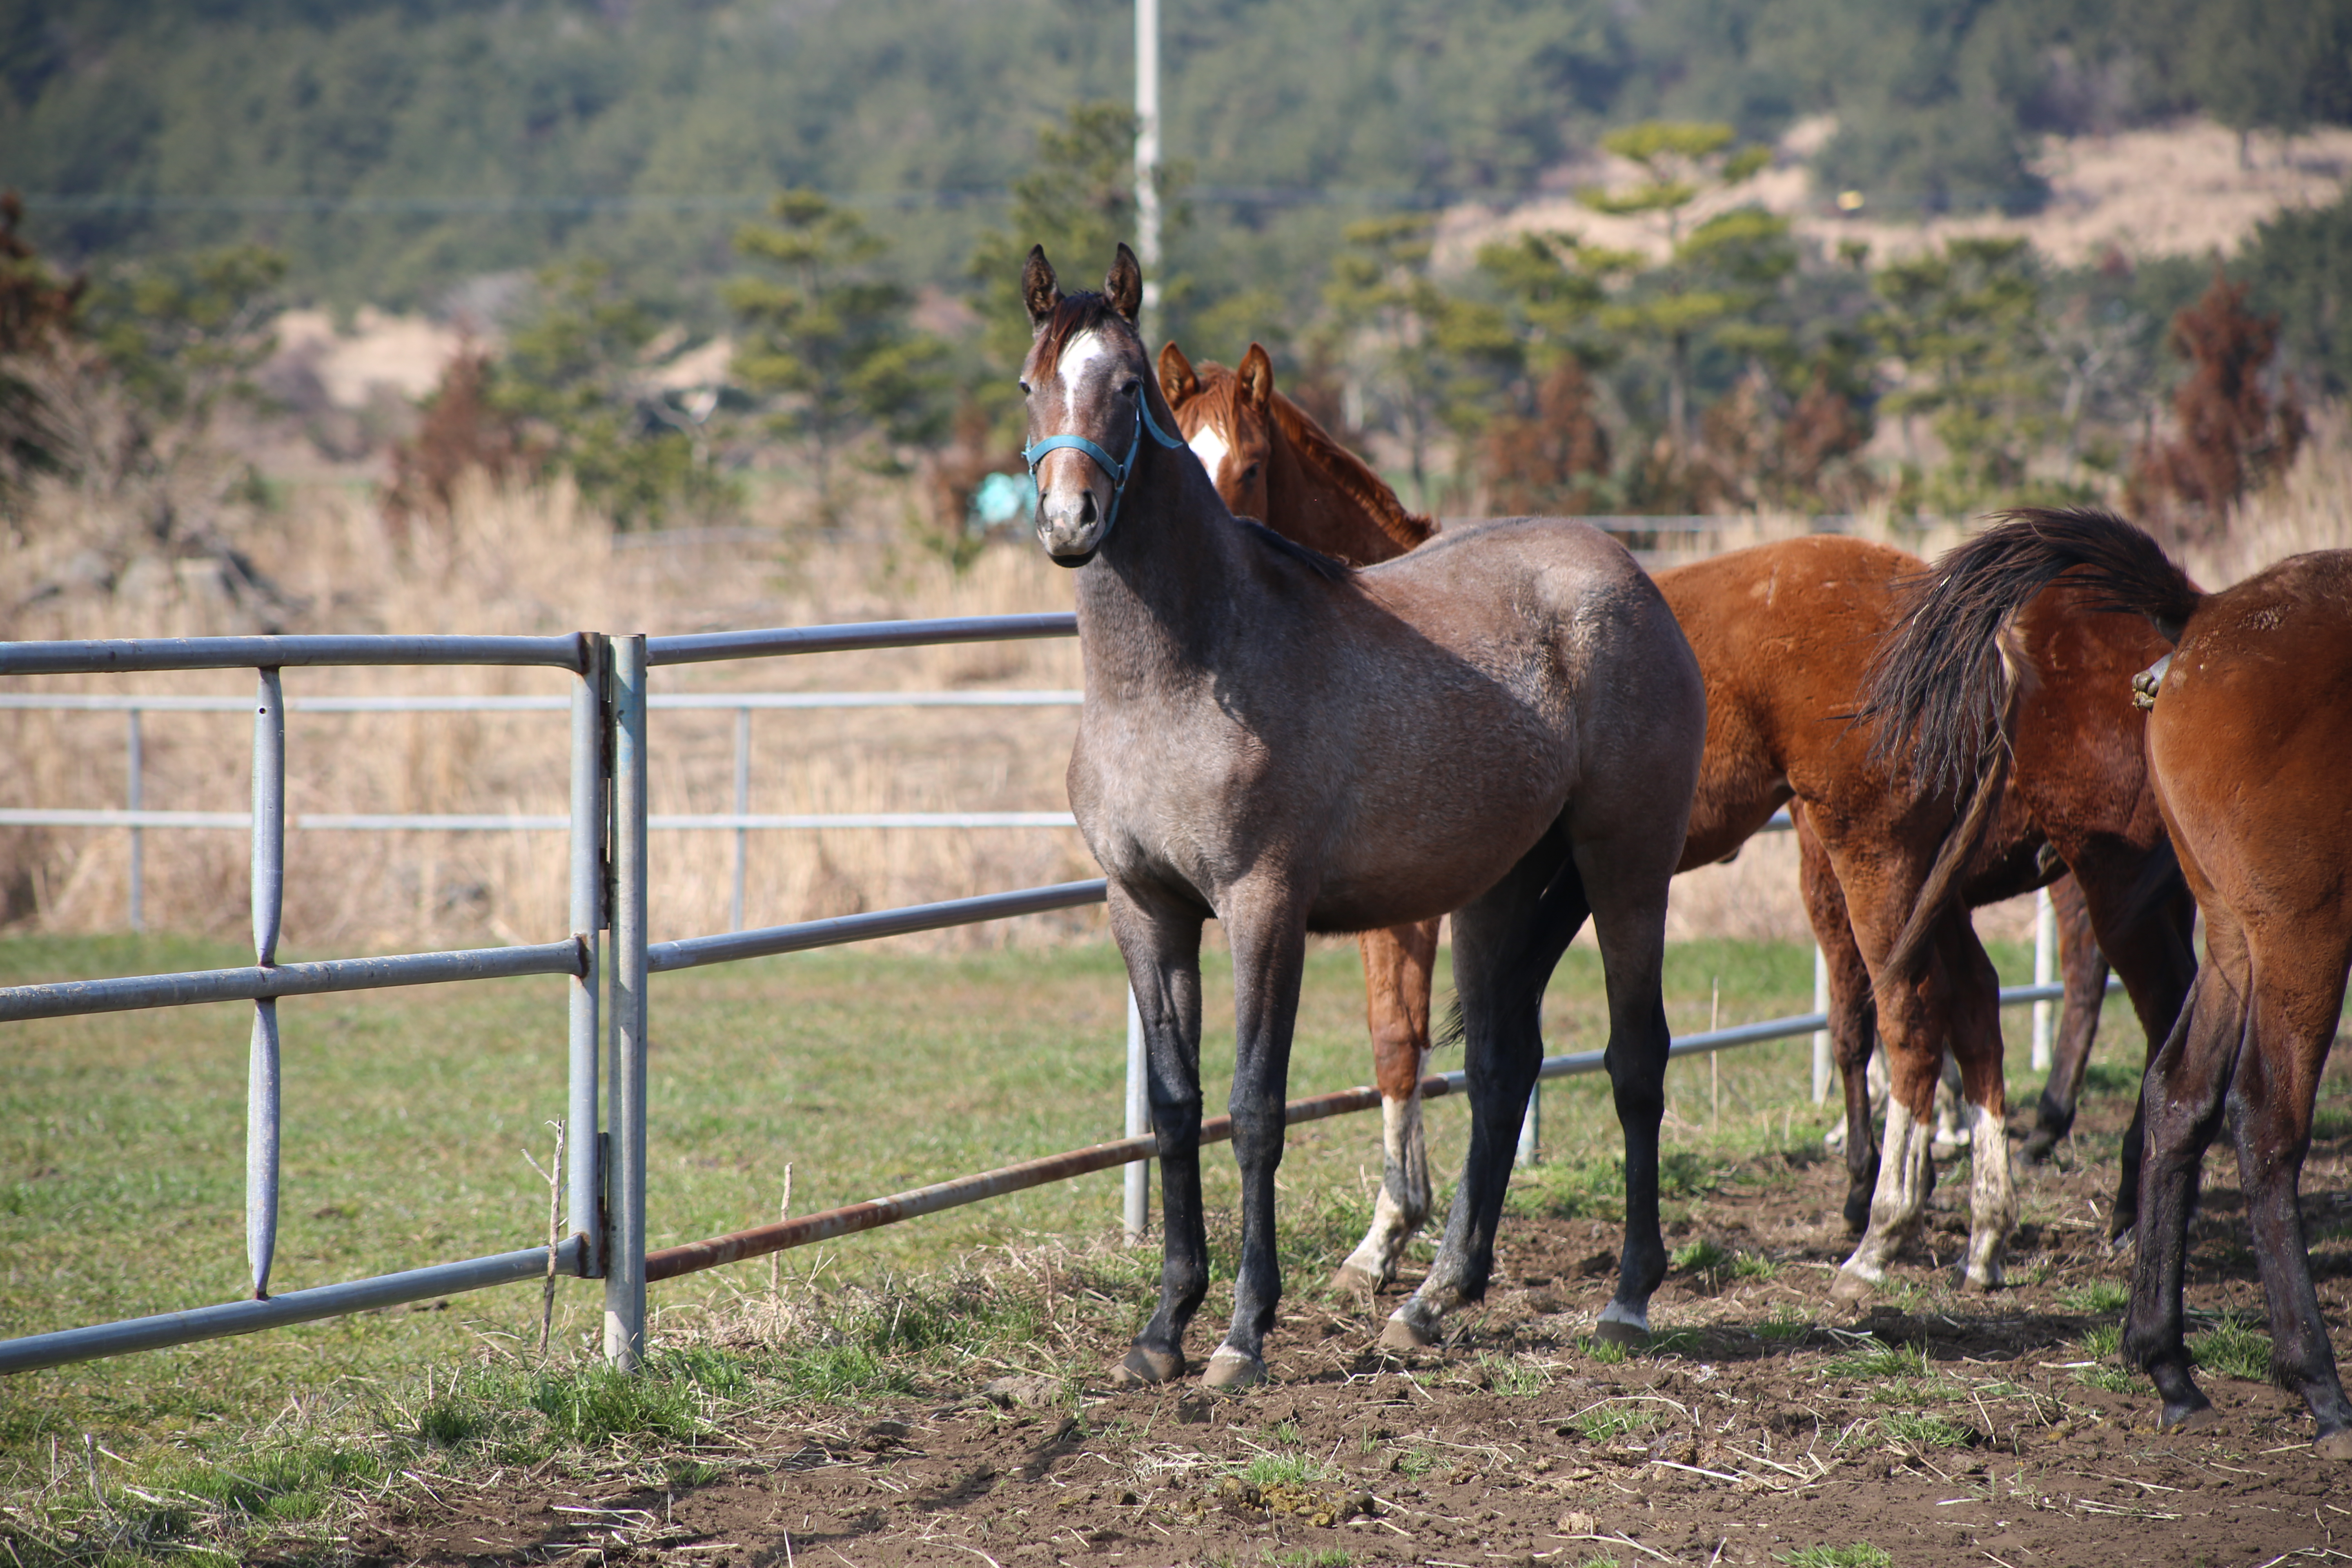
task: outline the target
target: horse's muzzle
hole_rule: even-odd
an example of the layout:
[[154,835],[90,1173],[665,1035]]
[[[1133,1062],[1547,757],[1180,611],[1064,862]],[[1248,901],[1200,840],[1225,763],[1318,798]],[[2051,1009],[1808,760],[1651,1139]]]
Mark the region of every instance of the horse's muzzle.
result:
[[1070,567],[1083,566],[1097,552],[1106,531],[1106,515],[1090,485],[1047,490],[1040,495],[1035,524],[1040,542],[1055,563]]

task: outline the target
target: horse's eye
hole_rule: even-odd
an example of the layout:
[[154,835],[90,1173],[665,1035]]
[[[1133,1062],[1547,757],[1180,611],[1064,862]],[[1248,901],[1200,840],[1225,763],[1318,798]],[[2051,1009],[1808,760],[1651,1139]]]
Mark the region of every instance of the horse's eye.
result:
[[1130,379],[1121,385],[1119,390],[1121,395],[1132,397],[1138,395],[1139,392],[1139,382]]
[[1018,382],[1020,391],[1024,396],[1030,395],[1032,391],[1030,384],[1024,380]]

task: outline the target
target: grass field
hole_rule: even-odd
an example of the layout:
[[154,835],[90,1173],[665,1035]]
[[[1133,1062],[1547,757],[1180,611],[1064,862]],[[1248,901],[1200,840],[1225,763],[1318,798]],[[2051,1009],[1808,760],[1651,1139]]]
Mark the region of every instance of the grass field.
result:
[[[661,977],[654,993],[650,1037],[650,1246],[692,1239],[773,1218],[788,1161],[799,1214],[1116,1135],[1120,1121],[1123,1014],[1120,970],[1108,945],[955,954],[843,950]],[[283,1211],[274,1289],[288,1289],[531,1245],[544,1236],[546,1190],[524,1155],[547,1163],[562,1100],[561,983],[530,980],[286,1001]],[[0,1105],[0,1330],[16,1334],[232,1300],[244,1293],[241,1202],[247,1008],[239,1005],[17,1025]],[[404,1386],[443,1366],[526,1350],[536,1335],[538,1292],[526,1286],[0,1382],[0,1479],[21,1481],[47,1463],[48,1439],[89,1434],[118,1454],[267,1421],[292,1396]],[[791,1255],[791,1274],[847,1283],[936,1273],[972,1252],[1029,1237],[1104,1241],[1116,1230],[1119,1177],[1114,1171]],[[1827,1119],[1807,1100],[1808,1043],[1801,1039],[1723,1055],[1717,1124],[1706,1061],[1678,1063],[1670,1078],[1669,1142],[1697,1152],[1815,1141]],[[1811,955],[1802,946],[1720,942],[1677,944],[1668,963],[1669,1016],[1677,1033],[1706,1027],[1716,983],[1726,1025],[1810,1006]],[[1361,1115],[1297,1129],[1283,1171],[1286,1226],[1334,1245],[1361,1224],[1378,1169],[1378,1119]],[[1329,943],[1311,953],[1293,1060],[1293,1095],[1346,1087],[1370,1076],[1353,947]],[[0,983],[231,964],[238,950],[175,940],[26,938],[0,943]],[[1595,1076],[1547,1088],[1546,1148],[1570,1162],[1607,1154],[1617,1140],[1603,1081]],[[1603,1038],[1598,962],[1580,950],[1564,961],[1547,1004],[1549,1049],[1592,1048]],[[656,1288],[656,1331],[768,1287],[768,1264],[760,1260]],[[1230,973],[1213,952],[1203,1057],[1211,1104],[1222,1103],[1232,1057]],[[567,1280],[560,1290],[556,1334],[583,1347],[598,1322],[599,1286]],[[1467,1127],[1460,1102],[1440,1102],[1431,1114],[1436,1169],[1451,1175]],[[1231,1205],[1234,1167],[1218,1151],[1205,1163],[1212,1207]]]

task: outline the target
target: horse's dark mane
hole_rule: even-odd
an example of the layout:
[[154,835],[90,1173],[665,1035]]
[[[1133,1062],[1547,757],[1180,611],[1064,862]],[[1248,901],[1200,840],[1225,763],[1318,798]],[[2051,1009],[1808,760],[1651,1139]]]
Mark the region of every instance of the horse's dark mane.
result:
[[1286,440],[1358,504],[1401,549],[1409,551],[1426,542],[1439,531],[1433,519],[1407,510],[1391,489],[1356,455],[1327,433],[1304,409],[1277,390],[1270,401],[1276,425]]
[[1280,534],[1254,519],[1235,516],[1234,520],[1244,532],[1277,552],[1297,560],[1328,581],[1341,582],[1352,575],[1354,569],[1343,563]]
[[1042,355],[1042,363],[1048,365],[1056,363],[1069,341],[1102,325],[1107,318],[1116,319],[1132,333],[1133,328],[1117,314],[1106,295],[1091,291],[1081,291],[1062,297],[1038,333],[1036,352]]

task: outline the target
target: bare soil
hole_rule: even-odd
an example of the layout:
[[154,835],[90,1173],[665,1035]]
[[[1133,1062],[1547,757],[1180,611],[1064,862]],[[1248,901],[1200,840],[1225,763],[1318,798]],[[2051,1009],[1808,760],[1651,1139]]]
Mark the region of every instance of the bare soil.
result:
[[[1965,1182],[1948,1168],[1927,1234],[1881,1301],[1855,1316],[1831,1316],[1825,1289],[1843,1253],[1839,1164],[1785,1153],[1730,1165],[1717,1187],[1677,1207],[1670,1245],[1705,1238],[1759,1262],[1707,1274],[1678,1267],[1653,1305],[1661,1344],[1621,1361],[1586,1337],[1612,1286],[1618,1227],[1589,1217],[1507,1215],[1494,1290],[1443,1351],[1400,1361],[1369,1348],[1408,1279],[1374,1304],[1329,1301],[1296,1281],[1270,1349],[1270,1382],[1236,1398],[1208,1397],[1195,1382],[1158,1393],[1117,1393],[1102,1378],[1007,1380],[737,1429],[716,1479],[688,1489],[634,1483],[618,1470],[488,1475],[376,1515],[351,1541],[364,1563],[495,1564],[586,1560],[740,1564],[1231,1564],[1769,1563],[1812,1549],[1869,1543],[1899,1563],[2272,1565],[2286,1561],[2352,1561],[2352,1468],[2315,1458],[2301,1402],[2264,1384],[2204,1372],[2221,1421],[2189,1436],[2157,1432],[2151,1389],[2082,1342],[2119,1315],[2094,1310],[2093,1289],[2128,1278],[2102,1238],[2121,1096],[2089,1104],[2072,1167],[2028,1171],[2009,1288],[1987,1299],[1956,1293],[1948,1268],[1965,1231]],[[2352,1128],[2326,1116],[2304,1185],[2319,1292],[2340,1347],[2352,1290]],[[2194,1235],[2189,1305],[2202,1313],[2262,1310],[2231,1159],[2218,1150]],[[1204,1310],[1192,1349],[1204,1359],[1219,1325]],[[1106,1337],[1096,1363],[1108,1370],[1124,1346]]]

